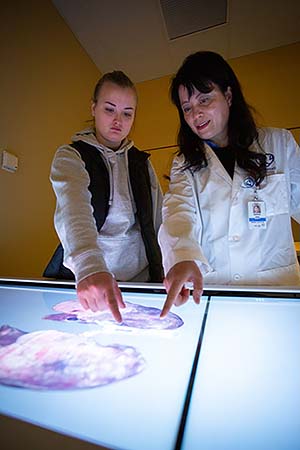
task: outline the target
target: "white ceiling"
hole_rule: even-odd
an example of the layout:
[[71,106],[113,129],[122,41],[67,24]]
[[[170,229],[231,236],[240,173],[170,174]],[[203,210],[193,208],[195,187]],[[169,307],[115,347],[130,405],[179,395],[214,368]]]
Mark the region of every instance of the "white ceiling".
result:
[[[139,82],[157,78],[174,73],[187,55],[198,50],[211,50],[222,54],[226,59],[233,58],[289,44],[300,41],[300,0],[228,0],[228,20],[225,24],[173,40],[169,40],[161,9],[159,0],[52,0],[54,5],[78,40],[102,73],[117,69],[125,71],[134,82]],[[198,0],[207,9],[215,0]],[[181,2],[187,3],[187,0],[177,0],[177,5]]]

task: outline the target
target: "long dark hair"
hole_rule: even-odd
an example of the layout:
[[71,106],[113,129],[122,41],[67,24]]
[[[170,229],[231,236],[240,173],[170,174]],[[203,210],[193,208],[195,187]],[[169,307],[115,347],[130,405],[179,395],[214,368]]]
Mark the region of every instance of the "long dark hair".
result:
[[231,87],[232,97],[228,125],[228,145],[234,153],[238,166],[242,168],[251,176],[255,179],[257,186],[261,183],[266,174],[266,156],[261,148],[261,152],[255,152],[248,149],[254,141],[258,141],[258,133],[256,125],[249,106],[246,102],[239,82],[235,74],[229,64],[224,60],[222,56],[216,53],[208,51],[200,51],[188,56],[172,80],[170,90],[170,94],[172,101],[178,109],[180,121],[180,127],[177,140],[179,147],[179,153],[185,156],[185,168],[189,168],[195,171],[207,166],[204,142],[194,133],[186,122],[184,117],[179,98],[178,90],[181,85],[187,89],[191,96],[195,88],[204,94],[213,90],[213,84],[217,85],[224,95],[228,88]]

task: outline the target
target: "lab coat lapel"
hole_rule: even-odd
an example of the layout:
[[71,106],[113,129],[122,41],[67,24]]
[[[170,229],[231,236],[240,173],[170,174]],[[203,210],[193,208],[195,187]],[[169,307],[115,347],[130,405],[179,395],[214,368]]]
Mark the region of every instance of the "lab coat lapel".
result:
[[242,188],[242,184],[245,178],[245,171],[238,166],[236,162],[235,165],[235,167],[232,185],[232,201],[234,200]]
[[222,164],[219,159],[209,145],[205,144],[205,147],[208,163],[211,167],[214,176],[221,177],[223,182],[224,180],[227,184],[232,185],[232,180],[230,176]]

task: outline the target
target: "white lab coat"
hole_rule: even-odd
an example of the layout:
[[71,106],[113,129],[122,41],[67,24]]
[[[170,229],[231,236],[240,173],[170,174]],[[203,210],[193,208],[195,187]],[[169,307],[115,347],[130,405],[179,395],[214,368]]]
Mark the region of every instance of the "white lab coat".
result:
[[[267,176],[258,191],[259,200],[265,202],[267,225],[266,229],[248,229],[248,202],[254,199],[254,187],[243,187],[248,174],[236,165],[232,180],[211,148],[206,145],[208,166],[192,174],[191,170],[182,170],[184,161],[183,156],[174,158],[169,189],[163,201],[163,223],[159,232],[159,241],[162,249],[165,274],[175,264],[181,261],[192,260],[197,263],[203,275],[205,284],[264,285],[300,285],[300,272],[293,240],[291,225],[291,216],[300,224],[300,150],[291,133],[280,129],[265,128],[259,130],[259,141],[264,151],[269,154]],[[257,143],[251,149],[258,150]]]

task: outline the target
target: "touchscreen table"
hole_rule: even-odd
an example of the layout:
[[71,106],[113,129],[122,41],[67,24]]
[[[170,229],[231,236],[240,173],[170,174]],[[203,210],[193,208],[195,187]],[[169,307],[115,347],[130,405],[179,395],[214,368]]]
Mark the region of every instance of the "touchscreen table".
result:
[[[0,424],[1,444],[5,450],[29,448],[33,450],[63,449],[80,450],[102,449],[119,450],[300,450],[300,289],[223,287],[206,288],[200,304],[196,306],[191,299],[179,308],[173,307],[166,319],[158,319],[166,295],[162,285],[122,285],[122,291],[127,308],[123,312],[123,322],[118,326],[107,312],[95,313],[84,311],[77,300],[73,283],[4,281],[0,279]],[[30,427],[26,437],[19,425]]]
[[275,298],[213,297],[209,300],[209,311],[187,420],[182,449],[187,450],[300,450],[300,299]]
[[[82,311],[76,311],[76,295],[74,289],[41,287],[11,286],[1,285],[0,290],[0,312],[2,331],[0,355],[0,409],[2,414],[109,448],[137,450],[158,449],[174,449],[183,408],[206,302],[205,297],[199,308],[192,301],[168,316],[166,320],[157,319],[166,294],[122,293],[127,307],[128,315],[122,326],[117,326],[106,317],[87,315]],[[88,373],[88,365],[94,363],[100,354],[100,366],[95,365],[98,372],[107,371],[99,380]],[[85,371],[84,376],[78,379],[80,371]],[[102,352],[106,363],[101,365]],[[88,378],[87,386],[82,384]]]

